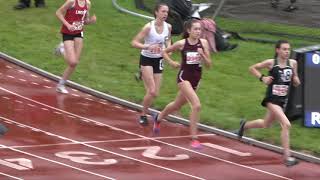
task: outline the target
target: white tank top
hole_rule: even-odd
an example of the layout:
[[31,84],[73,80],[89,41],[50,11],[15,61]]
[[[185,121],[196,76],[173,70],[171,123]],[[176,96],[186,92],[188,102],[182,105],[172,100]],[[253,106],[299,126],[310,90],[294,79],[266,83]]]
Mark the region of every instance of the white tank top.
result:
[[[147,45],[155,44],[159,44],[162,49],[161,48],[161,52],[165,47],[166,40],[169,36],[169,28],[167,23],[165,22],[163,22],[163,31],[160,35],[156,30],[155,25],[155,21],[151,21],[150,24],[150,30],[149,34],[145,37],[144,42],[144,44],[149,44]],[[158,58],[162,57],[162,53],[154,53],[148,50],[143,49],[141,52],[142,55],[151,58]]]

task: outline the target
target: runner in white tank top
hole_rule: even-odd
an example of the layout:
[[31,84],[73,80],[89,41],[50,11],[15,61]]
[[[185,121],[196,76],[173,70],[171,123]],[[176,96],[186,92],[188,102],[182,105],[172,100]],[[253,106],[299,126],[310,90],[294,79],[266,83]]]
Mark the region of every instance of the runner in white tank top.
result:
[[142,125],[147,125],[148,123],[147,116],[148,110],[156,96],[158,96],[160,88],[161,83],[163,66],[162,59],[162,51],[165,46],[170,46],[171,42],[171,25],[165,22],[168,16],[169,8],[167,4],[161,3],[155,6],[154,12],[155,20],[150,22],[145,25],[142,29],[133,39],[131,43],[133,47],[141,49],[140,62],[140,68],[146,91],[143,101],[143,108],[138,122]]
[[142,49],[141,52],[142,55],[151,58],[158,58],[162,57],[162,53],[161,52],[166,46],[166,42],[170,35],[169,32],[169,24],[164,21],[162,26],[163,28],[162,33],[158,33],[155,26],[155,20],[150,22],[150,29],[149,33],[144,39],[144,46],[153,45],[157,45],[159,49],[158,49],[155,51],[153,51],[149,49]]

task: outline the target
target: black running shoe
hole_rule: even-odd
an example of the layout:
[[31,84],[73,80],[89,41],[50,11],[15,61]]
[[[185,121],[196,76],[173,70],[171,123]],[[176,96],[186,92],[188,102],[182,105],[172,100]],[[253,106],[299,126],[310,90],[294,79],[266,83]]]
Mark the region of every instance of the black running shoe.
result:
[[4,135],[8,130],[4,125],[0,124],[0,136]]
[[240,122],[240,127],[237,133],[237,135],[240,137],[238,138],[242,138],[244,131],[244,127],[246,123],[246,122],[243,118]]
[[299,162],[296,158],[292,157],[288,157],[286,160],[285,159],[283,163],[288,167],[290,167],[298,164]]
[[140,116],[139,120],[139,124],[143,126],[147,126],[148,125],[148,121],[147,116],[143,115],[144,116]]

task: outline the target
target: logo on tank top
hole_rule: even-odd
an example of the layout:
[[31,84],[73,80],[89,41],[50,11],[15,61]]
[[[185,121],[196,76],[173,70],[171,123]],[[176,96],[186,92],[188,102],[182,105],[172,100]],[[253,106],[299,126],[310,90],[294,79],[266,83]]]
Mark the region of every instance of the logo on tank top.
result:
[[290,82],[291,81],[292,73],[293,75],[292,70],[293,69],[286,69],[282,70],[279,70],[280,77],[282,82]]
[[85,15],[87,11],[88,10],[76,10],[76,14],[79,15]]

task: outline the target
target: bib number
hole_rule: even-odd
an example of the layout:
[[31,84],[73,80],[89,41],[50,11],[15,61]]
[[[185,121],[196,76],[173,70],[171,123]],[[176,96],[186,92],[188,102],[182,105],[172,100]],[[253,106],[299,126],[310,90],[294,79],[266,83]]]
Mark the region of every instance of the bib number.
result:
[[189,64],[200,64],[201,60],[201,57],[198,52],[187,52],[186,55],[186,63]]
[[286,96],[288,93],[288,89],[289,89],[288,85],[273,85],[272,90],[272,94],[278,96]]

